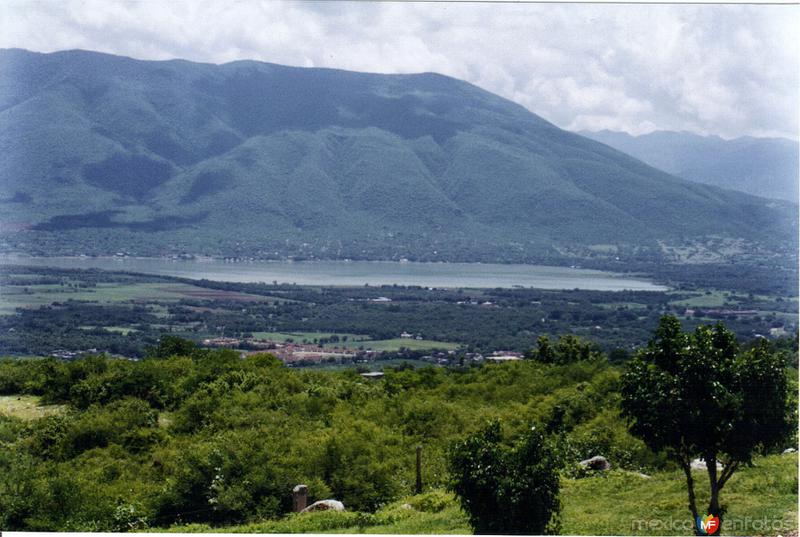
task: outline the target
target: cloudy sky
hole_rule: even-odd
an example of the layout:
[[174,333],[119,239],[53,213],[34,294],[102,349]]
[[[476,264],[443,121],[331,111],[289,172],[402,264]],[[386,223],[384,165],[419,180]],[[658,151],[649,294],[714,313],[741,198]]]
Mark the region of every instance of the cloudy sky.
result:
[[179,58],[217,63],[241,59],[255,59],[291,65],[325,67],[389,73],[433,71],[464,79],[515,101],[563,128],[597,130],[605,128],[639,134],[658,129],[681,130],[732,137],[744,135],[797,137],[800,94],[800,47],[797,29],[800,25],[800,5],[667,5],[432,3],[334,3],[258,1],[159,1],[117,2],[110,0],[57,1],[3,0],[0,4],[0,47],[20,47],[43,52],[79,48],[149,59]]

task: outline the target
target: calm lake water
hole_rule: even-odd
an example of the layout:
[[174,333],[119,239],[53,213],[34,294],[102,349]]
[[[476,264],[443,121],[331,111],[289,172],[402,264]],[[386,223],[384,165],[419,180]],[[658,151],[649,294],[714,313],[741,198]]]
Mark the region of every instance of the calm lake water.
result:
[[413,285],[444,288],[508,288],[518,286],[545,289],[575,289],[607,291],[628,290],[663,291],[669,289],[645,280],[603,271],[534,265],[518,265],[463,263],[370,262],[364,261],[244,262],[228,262],[221,260],[175,260],[159,258],[96,258],[0,256],[0,264],[18,264],[67,268],[91,268],[126,271],[200,279],[236,282],[294,283],[304,285],[353,286],[370,285]]

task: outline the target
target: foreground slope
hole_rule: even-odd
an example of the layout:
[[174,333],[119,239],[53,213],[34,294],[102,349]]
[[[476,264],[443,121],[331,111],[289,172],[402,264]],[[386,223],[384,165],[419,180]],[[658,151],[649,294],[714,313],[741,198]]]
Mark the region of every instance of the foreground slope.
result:
[[677,179],[596,142],[562,130],[517,105],[464,82],[436,74],[384,75],[288,67],[246,60],[218,66],[180,61],[153,62],[82,51],[41,54],[14,49],[0,51],[0,213],[5,249],[42,253],[109,253],[121,250],[141,254],[188,252],[219,255],[514,260],[558,258],[592,249],[617,255],[660,256],[660,242],[708,241],[712,238],[746,242],[748,249],[779,247],[795,230],[793,206]]
[[[561,479],[561,535],[690,535],[694,529],[686,506],[684,476],[680,470],[656,472],[651,475],[622,470],[613,470],[576,479],[565,477]],[[218,528],[202,524],[176,525],[165,530],[169,532],[294,533],[312,533],[452,534],[472,534],[466,514],[461,510],[457,499],[444,490],[440,489],[402,499],[384,506],[374,513],[348,512],[317,512],[237,526]],[[730,506],[724,529],[726,535],[782,535],[797,531],[797,456],[790,454],[756,458],[752,467],[744,468],[731,481],[726,494]],[[699,482],[706,478],[702,471],[696,471],[695,477]]]

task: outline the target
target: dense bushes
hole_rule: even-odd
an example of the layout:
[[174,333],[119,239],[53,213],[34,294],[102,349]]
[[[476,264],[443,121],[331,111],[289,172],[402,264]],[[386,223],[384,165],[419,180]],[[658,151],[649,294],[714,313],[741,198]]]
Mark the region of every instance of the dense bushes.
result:
[[348,509],[370,511],[413,491],[415,447],[422,444],[424,487],[442,487],[448,482],[447,449],[455,441],[480,430],[488,420],[501,420],[507,438],[524,437],[535,422],[562,442],[559,463],[571,464],[597,454],[607,455],[615,466],[633,469],[651,468],[665,463],[628,434],[618,414],[618,370],[596,356],[563,364],[545,364],[530,360],[456,370],[439,368],[392,370],[381,380],[366,380],[353,371],[331,372],[288,369],[270,355],[256,355],[242,359],[235,352],[201,350],[168,340],[169,348],[153,349],[151,358],[136,362],[96,357],[67,362],[40,360],[0,362],[0,386],[3,392],[39,395],[45,401],[64,405],[59,414],[26,422],[13,418],[0,418],[0,529],[121,530],[194,522],[216,525],[251,522],[282,515],[291,509],[291,488],[298,483],[309,485],[311,500],[333,497],[344,502]]

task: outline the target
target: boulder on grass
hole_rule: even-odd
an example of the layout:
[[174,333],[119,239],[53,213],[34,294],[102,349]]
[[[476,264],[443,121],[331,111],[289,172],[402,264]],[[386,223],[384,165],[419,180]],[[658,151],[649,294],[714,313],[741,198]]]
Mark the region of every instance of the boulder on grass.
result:
[[316,511],[345,511],[345,507],[342,502],[336,500],[330,499],[321,500],[314,503],[302,510],[301,513],[311,512]]
[[[701,470],[706,471],[708,470],[706,462],[703,458],[697,458],[691,461],[690,466],[692,470]],[[717,461],[716,464],[717,471],[721,471],[723,468],[722,464]]]
[[599,455],[579,462],[580,466],[588,469],[604,471],[610,470],[611,466],[608,460],[604,457]]

